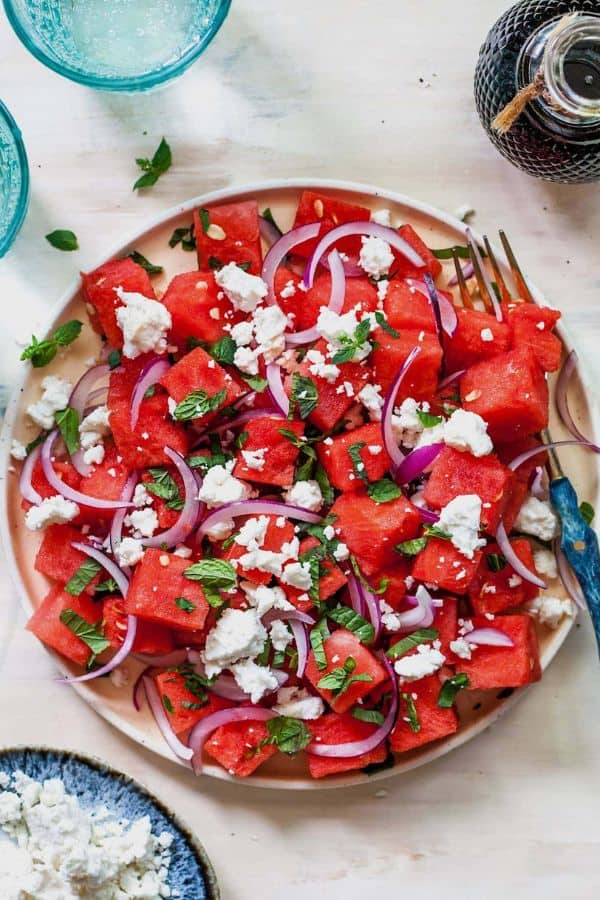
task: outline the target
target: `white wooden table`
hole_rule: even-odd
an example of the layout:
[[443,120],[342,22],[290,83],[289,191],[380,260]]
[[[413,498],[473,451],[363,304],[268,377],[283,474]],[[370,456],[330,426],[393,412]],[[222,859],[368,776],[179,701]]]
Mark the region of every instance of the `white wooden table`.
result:
[[[270,0],[234,0],[231,15],[210,50],[179,83],[151,96],[123,97],[91,92],[56,76],[29,56],[0,17],[1,95],[23,129],[32,173],[32,208],[12,254],[0,263],[0,382],[10,385],[20,350],[17,343],[35,331],[78,270],[87,268],[121,237],[127,238],[159,210],[208,189],[275,176],[327,176],[379,183],[451,211],[467,202],[476,209],[476,228],[492,233],[499,224],[508,231],[531,276],[564,312],[582,355],[600,379],[598,240],[600,229],[599,186],[555,186],[537,182],[511,168],[493,150],[478,123],[470,87],[478,48],[488,28],[508,4],[494,0],[376,0],[307,0],[300,4]],[[343,792],[288,794],[197,780],[131,743],[94,714],[70,689],[52,682],[53,666],[41,647],[22,630],[24,617],[6,580],[0,629],[0,744],[50,744],[94,753],[142,781],[173,806],[197,832],[215,863],[225,900],[304,900],[307,896],[337,900],[382,896],[453,900],[597,898],[600,888],[598,801],[600,786],[600,670],[588,621],[575,630],[544,679],[497,725],[458,752],[407,776]],[[164,133],[175,153],[173,169],[145,196],[134,195],[135,157],[151,154]],[[49,247],[42,236],[57,227],[76,231],[82,251],[64,255]]]

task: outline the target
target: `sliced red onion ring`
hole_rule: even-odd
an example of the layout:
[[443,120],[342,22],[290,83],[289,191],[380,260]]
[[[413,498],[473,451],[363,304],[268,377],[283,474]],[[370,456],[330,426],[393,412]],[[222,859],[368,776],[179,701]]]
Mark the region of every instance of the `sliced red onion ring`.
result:
[[110,369],[108,365],[104,364],[94,366],[85,372],[73,388],[69,401],[69,407],[76,410],[80,421],[83,417],[85,407],[90,403],[90,396],[93,386],[103,377],[109,375]]
[[156,723],[164,739],[176,757],[185,761],[191,761],[193,753],[191,749],[181,742],[173,730],[169,721],[160,696],[153,680],[150,676],[144,676],[143,681],[147,700],[154,717]]
[[[61,679],[63,683],[80,683],[92,680],[110,673],[130,655],[135,640],[137,629],[137,616],[127,615],[127,629],[123,642],[111,660],[101,667],[80,676]],[[129,586],[129,581],[119,567],[104,553],[84,543],[73,542],[71,546],[98,562],[116,582],[122,595],[126,596]]]
[[[343,266],[345,277],[348,278],[364,277],[365,271],[359,264],[358,257],[349,258],[343,259],[340,254],[340,258]],[[330,266],[327,258],[321,257],[320,265],[327,270],[330,271]]]
[[24,461],[19,480],[19,488],[22,498],[33,505],[39,505],[43,499],[41,495],[33,488],[32,481],[32,475],[36,464],[41,454],[41,445],[37,445],[28,455]]
[[282,415],[288,417],[290,404],[289,399],[284,389],[281,371],[281,367],[275,362],[270,362],[266,368],[266,375],[269,392],[273,401]]
[[439,521],[440,515],[433,511],[420,506],[417,508],[419,512],[422,521],[428,524],[434,524]]
[[188,660],[188,652],[185,648],[181,648],[166,654],[157,655],[139,654],[134,654],[135,658],[149,666],[155,668],[167,668],[179,666],[185,664]]
[[572,350],[568,355],[563,365],[558,378],[556,386],[556,402],[558,411],[562,422],[569,432],[576,438],[581,441],[589,443],[589,439],[582,433],[576,425],[569,407],[568,400],[568,390],[571,379],[578,366],[578,357],[576,351]]
[[[345,295],[345,276],[343,264],[339,254],[337,250],[333,250],[328,257],[328,261],[331,273],[331,289],[329,302],[327,308],[331,311],[338,314],[342,311],[344,305]],[[288,346],[298,346],[318,340],[320,335],[315,325],[314,327],[286,336],[286,342]]]
[[145,395],[148,390],[159,382],[160,378],[168,372],[171,367],[169,361],[163,357],[156,357],[148,362],[141,371],[133,391],[131,399],[131,430],[134,431],[137,425],[139,418],[140,407]]
[[440,392],[460,378],[464,375],[467,370],[463,369],[453,373],[442,380],[439,384],[437,389],[438,393]]
[[509,541],[503,521],[500,521],[495,535],[496,541],[501,552],[505,558],[509,566],[521,577],[528,582],[544,589],[547,587],[546,583],[534,573],[529,570],[517,555]]
[[57,492],[67,499],[75,503],[97,509],[115,510],[125,506],[129,507],[133,505],[122,500],[108,501],[85,494],[70,487],[56,474],[52,462],[52,451],[59,433],[57,429],[48,435],[42,447],[41,454],[42,466],[46,479]]
[[499,629],[491,627],[482,627],[469,632],[464,635],[464,639],[468,642],[476,645],[502,647],[513,647],[514,643],[510,636]]
[[365,609],[368,614],[368,618],[374,629],[374,634],[373,643],[377,642],[381,634],[382,628],[381,608],[379,598],[375,595],[359,581],[358,586],[364,600],[364,605]]
[[263,216],[259,216],[259,228],[261,236],[264,239],[266,243],[272,246],[283,236],[283,234],[276,224]]
[[242,413],[239,415],[216,427],[212,427],[201,432],[198,436],[194,447],[199,445],[202,441],[211,435],[220,434],[230,430],[234,430],[249,421],[259,418],[274,416],[284,416],[279,410],[274,408],[262,408],[258,409],[252,409]]
[[321,228],[321,222],[315,222],[291,230],[282,236],[269,250],[264,260],[261,276],[268,288],[267,303],[271,305],[276,303],[275,287],[274,285],[276,272],[287,255],[299,244],[317,237]]
[[198,497],[199,486],[194,473],[181,454],[166,445],[163,452],[170,459],[177,470],[183,482],[185,496],[184,505],[175,524],[168,529],[149,538],[143,538],[142,542],[145,547],[154,548],[159,548],[164,545],[171,547],[185,542],[193,531],[203,506]]
[[274,621],[278,620],[283,621],[295,621],[312,626],[315,624],[315,619],[308,614],[297,609],[289,610],[271,609],[263,616],[262,620],[265,626],[269,625]]
[[438,332],[438,339],[442,342],[442,331],[450,337],[454,336],[458,322],[457,314],[451,302],[442,294],[438,292],[431,276],[427,272],[424,276],[424,283],[411,279],[407,279],[407,283],[417,289],[429,299],[433,309],[437,332]]
[[530,488],[530,493],[538,499],[542,499],[547,496],[548,492],[545,482],[545,469],[541,466],[536,466],[533,479],[532,480]]
[[[474,268],[472,262],[467,262],[462,268],[463,275],[466,280],[474,276]],[[456,286],[458,283],[458,277],[455,275],[449,280],[448,285],[452,287]]]
[[492,284],[488,271],[484,263],[470,227],[466,227],[465,234],[470,245],[473,253],[481,271],[483,280],[494,309],[497,321],[502,323],[503,319],[503,313],[502,308]]
[[533,457],[548,450],[563,446],[572,445],[586,446],[600,454],[600,447],[587,440],[575,439],[569,439],[567,440],[558,441],[543,444],[526,451],[514,458],[508,465],[513,472],[524,462]]
[[[117,509],[113,517],[110,530],[110,546],[113,554],[116,558],[117,549],[122,537],[122,531],[124,519],[127,514],[127,508]],[[138,479],[138,475],[137,470],[130,473],[121,493],[120,499],[126,502],[130,501],[133,495]]]
[[422,350],[419,346],[415,346],[411,351],[393,382],[386,396],[382,410],[381,429],[385,449],[392,462],[392,470],[397,469],[404,459],[405,455],[399,448],[394,437],[392,423],[392,419],[396,395],[403,380],[414,360]]
[[244,706],[231,709],[221,710],[207,716],[195,725],[189,736],[189,746],[193,754],[192,763],[195,773],[200,775],[202,771],[202,751],[205,743],[210,734],[220,727],[234,722],[249,721],[265,721],[277,717],[277,713],[269,709],[256,706]]
[[352,609],[359,615],[363,617],[365,616],[365,598],[359,588],[359,581],[351,571],[345,572],[347,579],[349,596]]
[[395,473],[396,480],[403,484],[407,484],[421,475],[434,461],[444,447],[444,443],[435,443],[415,449],[406,455],[398,467]]
[[554,550],[557,566],[558,573],[565,588],[571,599],[577,607],[583,610],[587,609],[584,597],[582,591],[576,578],[560,545],[560,539],[556,538],[554,542]]
[[385,741],[395,725],[399,706],[399,693],[397,681],[392,665],[383,654],[381,660],[386,670],[392,685],[392,698],[389,710],[381,726],[374,731],[370,736],[362,740],[329,745],[314,741],[307,748],[308,752],[318,756],[338,758],[351,758],[370,753],[378,747]]
[[426,588],[421,584],[417,589],[416,594],[408,596],[406,599],[411,602],[416,604],[414,609],[397,614],[400,624],[399,631],[410,631],[422,627],[428,627],[433,623],[435,616],[434,609],[437,605]]
[[289,622],[293,634],[298,656],[297,657],[297,668],[296,673],[298,678],[302,678],[305,673],[309,650],[309,643],[307,629],[305,625],[295,619],[290,619]]
[[328,249],[338,241],[343,238],[351,236],[369,236],[378,237],[386,242],[416,267],[425,267],[425,262],[419,254],[392,228],[373,222],[362,221],[345,223],[338,226],[325,234],[318,243],[307,265],[303,278],[304,283],[307,288],[312,288],[317,267]]
[[322,521],[321,516],[308,510],[276,501],[270,501],[260,499],[246,500],[227,503],[208,514],[199,527],[198,532],[199,538],[216,525],[224,521],[241,516],[251,516],[264,515],[283,516],[300,521],[316,524]]

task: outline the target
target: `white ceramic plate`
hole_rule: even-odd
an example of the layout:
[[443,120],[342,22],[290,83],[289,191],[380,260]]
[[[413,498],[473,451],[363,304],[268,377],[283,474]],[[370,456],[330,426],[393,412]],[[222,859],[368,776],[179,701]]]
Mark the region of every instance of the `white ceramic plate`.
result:
[[[456,219],[408,197],[366,185],[336,181],[303,179],[272,181],[205,194],[166,212],[133,240],[115,248],[97,264],[136,249],[166,270],[153,284],[160,291],[174,274],[194,268],[196,261],[194,254],[169,247],[167,242],[175,227],[191,224],[191,211],[198,206],[256,198],[261,209],[269,206],[284,229],[290,226],[301,189],[321,190],[373,209],[391,207],[394,222],[410,221],[431,247],[464,243],[464,225]],[[0,464],[5,474],[1,495],[1,529],[12,577],[25,609],[29,615],[48,591],[48,581],[34,570],[33,562],[41,539],[24,527],[16,476],[10,472],[10,444],[13,436],[27,442],[34,434],[22,411],[39,392],[39,383],[46,373],[60,373],[73,378],[84,370],[83,360],[97,352],[99,340],[88,328],[62,361],[58,359],[44,370],[34,370],[26,363],[8,410],[0,442]],[[465,692],[459,699],[460,727],[456,735],[397,756],[394,767],[369,776],[360,773],[319,780],[310,779],[303,759],[290,759],[278,754],[245,782],[255,786],[300,790],[312,790],[352,785],[381,779],[421,766],[454,749],[484,730],[523,694],[523,688],[506,697],[498,697],[496,692]],[[75,690],[105,719],[141,744],[164,757],[174,760],[147,710],[138,714],[131,703],[131,689],[116,689],[109,678],[75,685]],[[598,467],[595,455],[566,447],[560,455],[566,472],[572,477],[579,495],[598,506]],[[598,434],[598,420],[589,386],[581,374],[573,379],[571,406],[585,434]],[[47,330],[48,334],[62,321],[75,317],[86,319],[78,280],[58,303]],[[573,621],[567,618],[556,631],[540,630],[541,662],[545,670],[572,628]],[[206,775],[236,781],[218,765],[206,763]],[[550,428],[554,439],[566,437],[552,408]],[[53,653],[60,669],[67,675],[75,672],[61,657]],[[561,583],[550,584],[551,594],[566,595]],[[572,347],[563,327],[558,330],[567,350]],[[132,681],[138,671],[136,662],[128,662]],[[544,303],[541,293],[531,285],[536,301]]]

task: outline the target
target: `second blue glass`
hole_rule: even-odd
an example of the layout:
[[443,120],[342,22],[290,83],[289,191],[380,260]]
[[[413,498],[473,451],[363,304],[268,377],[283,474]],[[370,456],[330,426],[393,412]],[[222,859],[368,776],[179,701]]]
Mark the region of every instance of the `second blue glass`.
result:
[[12,244],[21,227],[27,211],[29,198],[29,174],[27,158],[20,132],[8,109],[0,101],[0,257],[4,256]]

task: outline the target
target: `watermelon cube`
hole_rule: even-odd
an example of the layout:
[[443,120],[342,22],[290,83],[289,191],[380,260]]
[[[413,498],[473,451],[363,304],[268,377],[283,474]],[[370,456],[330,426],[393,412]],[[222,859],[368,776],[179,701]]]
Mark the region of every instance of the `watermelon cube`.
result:
[[299,439],[304,433],[304,423],[296,421],[289,422],[278,416],[266,416],[248,421],[244,426],[247,436],[242,448],[237,453],[237,459],[234,471],[236,477],[260,483],[288,488],[293,484],[295,465],[300,451],[288,438],[281,434],[281,430],[291,431]]
[[543,371],[531,349],[525,346],[480,362],[470,367],[460,381],[460,391],[463,408],[481,415],[488,424],[488,432],[494,441],[513,441],[542,430],[548,423],[548,388]]
[[453,336],[444,338],[446,368],[448,372],[454,372],[467,368],[481,360],[488,359],[508,350],[511,343],[511,335],[509,326],[504,322],[499,322],[495,316],[482,311],[462,308],[456,308],[457,326]]
[[123,304],[115,292],[120,286],[125,292],[138,293],[150,299],[157,299],[148,274],[142,266],[128,258],[113,260],[88,273],[81,273],[83,298],[87,306],[92,326],[99,333],[105,335],[110,345],[116,348],[123,348],[123,334],[116,320],[116,309]]
[[216,284],[213,271],[198,272],[194,271],[176,275],[171,281],[162,299],[172,318],[171,340],[184,350],[188,349],[188,340],[192,338],[211,343],[217,341],[226,334],[225,325],[234,325],[242,319],[243,315],[234,310],[230,302],[224,293]]
[[[268,516],[269,521],[261,548],[263,550],[280,553],[283,544],[291,542],[295,535],[293,523],[278,516]],[[268,584],[272,577],[271,573],[256,569],[239,569],[240,573],[248,581],[259,584]],[[233,562],[248,552],[246,547],[234,542],[222,554],[224,559]],[[237,518],[236,523],[239,530],[249,518]]]
[[384,395],[389,388],[414,347],[420,347],[420,352],[412,363],[401,384],[397,396],[397,405],[409,396],[418,400],[431,399],[437,389],[438,377],[442,361],[442,349],[435,335],[427,332],[407,329],[401,331],[399,337],[395,338],[388,334],[380,327],[373,332],[373,338],[378,345],[371,355],[374,372],[374,381],[382,386]]
[[453,708],[442,709],[437,705],[441,684],[436,674],[406,685],[404,693],[410,694],[414,704],[420,729],[415,732],[408,721],[408,711],[405,699],[401,697],[400,710],[397,722],[390,736],[390,745],[392,750],[396,752],[404,752],[445,737],[457,731],[458,727],[458,718]]
[[304,290],[298,286],[302,280],[301,276],[284,266],[280,266],[275,273],[274,290],[277,304],[285,314],[291,317],[292,330],[297,331],[305,330],[315,325],[322,300],[321,295],[310,291]]
[[[161,625],[151,622],[138,619],[135,639],[132,651],[141,654],[156,655],[169,653],[173,650],[174,644],[172,632]],[[127,620],[122,597],[118,596],[110,596],[104,600],[102,608],[102,616],[104,623],[104,633],[114,649],[118,649],[123,642],[127,628]]]
[[452,641],[456,640],[458,632],[458,601],[456,597],[443,597],[443,605],[435,610],[435,617],[432,627],[438,631],[441,648],[441,652],[448,657],[451,653],[449,645]]
[[[347,579],[340,567],[327,558],[319,564],[320,573],[319,582],[319,601],[325,601],[331,597],[347,584]],[[288,600],[298,609],[303,612],[307,612],[314,607],[314,602],[305,592],[286,584],[282,584]],[[311,536],[306,538],[300,543],[299,554],[300,558],[310,550],[320,545],[319,541]]]
[[[82,538],[81,532],[68,524],[54,524],[46,528],[43,535],[43,539],[38,551],[35,562],[35,569],[50,578],[64,585],[90,557],[72,547],[72,542],[80,542]],[[99,572],[82,591],[86,594],[93,594],[95,587],[104,576]]]
[[87,595],[73,596],[63,591],[60,586],[55,586],[46,596],[28,621],[26,628],[45,644],[76,664],[85,667],[91,655],[90,648],[64,624],[60,620],[60,614],[69,608],[92,625],[99,625],[101,618],[101,608]]
[[[129,614],[170,627],[193,631],[203,627],[209,610],[209,606],[199,582],[190,580],[184,576],[184,572],[190,565],[189,561],[174,554],[157,549],[147,549],[141,562],[136,566],[125,602],[125,611]],[[176,601],[183,598],[194,607],[191,611],[180,608]]]
[[[339,629],[325,639],[323,646],[327,660],[327,666],[322,669],[318,668],[313,651],[310,652],[306,670],[306,677],[336,713],[342,713],[351,708],[357,701],[371,692],[387,678],[386,671],[376,658],[359,640],[354,634],[344,629]],[[341,694],[334,690],[318,686],[324,676],[344,665],[350,657],[356,664],[352,674],[368,676],[368,680],[353,681]]]
[[540,680],[541,676],[538,641],[533,621],[528,615],[502,615],[496,617],[492,623],[484,617],[472,619],[474,628],[493,627],[507,634],[513,641],[513,647],[504,647],[480,645],[473,651],[471,660],[461,660],[461,670],[469,677],[471,689],[491,689],[522,686]]
[[[348,713],[340,714],[333,713],[323,716],[316,720],[310,722],[309,726],[315,742],[325,745],[334,745],[364,740],[376,731],[377,726],[357,719]],[[346,758],[325,757],[308,753],[308,761],[310,773],[313,778],[320,778],[326,776],[365,768],[366,766],[383,762],[387,755],[387,746],[385,741],[374,750],[356,757]]]
[[510,304],[508,308],[508,321],[511,331],[513,349],[528,346],[535,356],[543,370],[547,372],[556,371],[560,366],[562,347],[561,340],[551,332],[562,315],[559,311],[546,307],[541,307],[531,303],[521,303],[516,305]]
[[174,671],[166,671],[154,675],[156,687],[161,698],[169,723],[176,734],[180,735],[187,731],[199,721],[214,712],[234,706],[232,702],[204,690],[201,685],[197,684],[192,677],[186,678],[185,673]]
[[259,275],[262,268],[262,252],[259,225],[258,208],[255,200],[213,206],[194,212],[194,222],[199,268],[204,271],[217,268],[232,262],[244,266],[252,274]]
[[[44,499],[57,495],[56,489],[51,486],[46,479],[43,470],[39,457],[33,467],[32,476],[32,485],[34,489]],[[53,464],[56,474],[70,487],[78,490],[82,478],[69,461],[54,460]],[[31,506],[26,501],[22,501],[23,508],[28,508]]]
[[370,576],[370,582],[376,589],[386,583],[385,591],[379,596],[389,605],[395,610],[400,610],[403,606],[403,601],[407,592],[407,583],[410,584],[410,574],[411,566],[409,562],[396,553],[397,561],[393,564],[378,571]]
[[331,509],[331,514],[337,516],[334,526],[342,541],[346,543],[351,553],[355,555],[361,569],[366,575],[370,575],[387,566],[393,566],[398,560],[398,553],[393,549],[397,544],[416,537],[420,531],[421,517],[417,508],[403,497],[384,503],[378,504],[365,494],[347,492],[338,497]]
[[209,413],[197,416],[193,420],[196,425],[206,424],[223,408],[230,405],[242,394],[242,390],[232,376],[213,359],[204,349],[197,347],[185,356],[178,362],[161,378],[160,383],[168,392],[171,398],[178,404],[193,392],[203,391],[210,399],[224,391],[223,397],[219,404]]
[[415,287],[410,286],[404,281],[394,278],[389,284],[384,302],[384,309],[388,323],[393,328],[399,330],[406,329],[424,331],[433,334],[437,334],[435,318],[430,299]]
[[[538,588],[515,573],[514,569],[503,560],[500,550],[496,544],[489,544],[485,549],[476,577],[469,587],[469,597],[476,615],[494,614],[519,606],[537,596]],[[509,541],[517,556],[530,571],[536,572],[531,545],[527,539],[521,538]],[[494,569],[504,561],[504,566],[498,572]]]
[[[365,366],[355,362],[339,363],[340,374],[332,384],[313,370],[316,365],[310,358],[305,358],[298,369],[300,374],[313,380],[317,388],[318,394],[318,405],[309,417],[310,422],[323,431],[331,430],[342,418],[355,401],[355,397],[369,380],[369,371]],[[327,360],[327,343],[323,340],[319,340],[313,349],[321,354]]]
[[[337,198],[327,194],[306,190],[301,195],[294,222],[294,228],[307,224],[320,221],[322,226],[316,239],[306,241],[294,248],[294,255],[308,257],[312,253],[320,239],[335,227],[346,222],[370,221],[370,211],[366,208]],[[357,257],[361,247],[361,238],[352,236],[341,240],[334,246],[341,252]]]
[[438,538],[431,538],[424,549],[416,556],[412,572],[413,577],[417,580],[457,594],[464,594],[475,577],[482,556],[481,551],[474,551],[473,559],[469,559],[458,551],[450,541]]
[[401,278],[414,278],[422,280],[424,271],[428,271],[434,280],[441,273],[442,267],[441,263],[433,254],[426,244],[409,223],[401,226],[398,230],[399,235],[421,256],[425,263],[425,268],[415,266],[399,253],[395,253],[396,260],[393,269]]
[[318,457],[326,471],[331,483],[341,491],[357,489],[360,485],[360,479],[356,473],[349,452],[352,445],[363,444],[363,448],[357,451],[364,466],[363,473],[370,482],[380,480],[391,466],[391,461],[383,445],[380,423],[374,422],[340,434],[333,438],[330,444],[322,442],[318,445]]
[[[89,475],[82,478],[79,487],[81,492],[95,498],[100,498],[108,500],[115,500],[120,497],[130,472],[130,467],[120,455],[114,445],[106,443],[105,448],[105,457],[101,464],[93,466]],[[96,522],[100,520],[112,519],[114,510],[99,510],[94,507],[80,504],[80,513],[77,522]]]
[[[354,310],[359,321],[367,312],[374,312],[378,307],[378,295],[376,286],[366,277],[348,278],[346,282],[344,301],[342,312],[348,312]],[[310,307],[316,307],[317,314],[311,324],[315,324],[319,309],[329,305],[331,293],[331,277],[329,272],[324,271],[318,273],[314,280],[313,287],[304,294],[300,295]]]
[[204,748],[207,754],[215,759],[231,775],[242,778],[248,776],[277,752],[276,745],[264,743],[269,737],[269,731],[264,721],[243,721],[230,723],[217,729],[206,743]]

